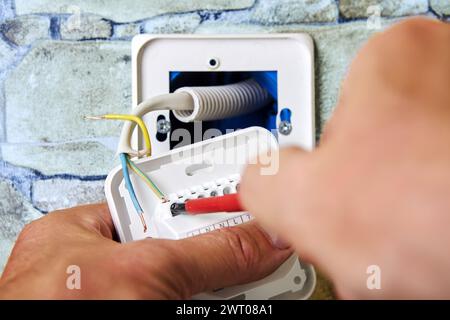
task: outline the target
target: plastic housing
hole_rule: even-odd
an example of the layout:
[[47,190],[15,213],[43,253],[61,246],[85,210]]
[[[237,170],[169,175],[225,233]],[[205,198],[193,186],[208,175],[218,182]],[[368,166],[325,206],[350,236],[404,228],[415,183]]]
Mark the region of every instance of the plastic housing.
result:
[[[307,150],[312,150],[315,144],[314,89],[314,54],[312,38],[307,34],[291,33],[293,34],[247,35],[154,35],[146,34],[134,36],[132,43],[132,92],[133,106],[137,106],[142,101],[154,96],[170,92],[170,72],[244,72],[277,71],[277,88],[278,112],[284,108],[289,108],[291,112],[292,132],[288,135],[278,135],[278,141],[280,145],[297,145]],[[150,113],[143,118],[150,128],[155,127],[158,116],[163,115],[168,119],[170,111],[160,111]],[[168,140],[161,142],[153,138],[153,149],[155,154],[163,153],[170,150],[170,144]],[[134,141],[142,147],[142,140],[137,131]],[[218,63],[212,68],[209,62],[212,58]],[[277,117],[277,126],[281,120]]]
[[[210,185],[218,185],[222,188],[229,184],[230,179],[237,180],[244,166],[259,155],[265,155],[260,160],[267,164],[262,174],[270,174],[277,170],[278,158],[273,151],[277,149],[277,142],[273,135],[265,129],[256,126],[180,148],[175,149],[163,155],[135,161],[173,202],[197,195],[206,188],[219,188]],[[179,239],[214,230],[221,227],[233,226],[251,220],[251,216],[247,212],[229,213],[218,213],[205,215],[172,217],[169,208],[171,202],[163,203],[151,193],[145,183],[135,176],[131,177],[138,199],[145,213],[145,218],[149,226],[148,231],[144,231],[126,190],[120,166],[112,170],[105,181],[106,197],[117,233],[122,242],[126,242],[151,237],[174,239]],[[200,294],[194,298],[203,299],[304,299],[310,296],[315,286],[315,271],[311,265],[300,262],[296,256],[292,256],[273,273],[264,279],[251,283]]]

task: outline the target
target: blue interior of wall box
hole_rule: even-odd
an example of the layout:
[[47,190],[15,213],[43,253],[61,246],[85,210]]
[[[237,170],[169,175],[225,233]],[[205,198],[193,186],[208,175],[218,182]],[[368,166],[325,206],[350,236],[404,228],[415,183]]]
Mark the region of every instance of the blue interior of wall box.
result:
[[[220,130],[223,134],[230,129],[234,130],[246,128],[252,126],[261,126],[273,132],[276,127],[276,119],[278,111],[277,98],[277,71],[262,71],[244,72],[240,71],[232,72],[213,72],[209,71],[205,72],[188,71],[184,72],[174,71],[169,74],[170,84],[170,92],[173,92],[179,88],[186,86],[209,86],[230,84],[242,81],[251,78],[258,82],[261,86],[267,90],[272,99],[272,103],[263,108],[251,113],[237,117],[219,120],[202,122],[202,135],[207,129],[214,128]],[[191,131],[191,137],[197,137],[193,134],[194,124],[181,122],[171,114],[170,119],[172,131],[178,128],[183,128]],[[160,141],[167,139],[167,135],[158,134],[156,138]],[[178,141],[170,141],[171,147],[179,146]],[[198,141],[190,141],[192,143]]]

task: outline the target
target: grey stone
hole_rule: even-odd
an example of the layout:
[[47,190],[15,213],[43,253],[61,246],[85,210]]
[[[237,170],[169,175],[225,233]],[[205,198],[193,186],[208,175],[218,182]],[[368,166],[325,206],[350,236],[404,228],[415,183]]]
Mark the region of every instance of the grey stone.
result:
[[[20,192],[29,200],[31,201],[31,181],[38,177],[33,170],[26,168],[17,167],[3,161],[0,161],[0,179],[9,180],[14,181],[14,187]],[[0,153],[1,151],[1,143],[0,145]]]
[[335,27],[328,27],[311,30],[311,35],[313,36],[317,52],[316,61],[316,102],[319,109],[318,120],[317,134],[320,135],[326,122],[331,116],[338,99],[340,86],[343,79],[353,58],[361,47],[375,31],[367,28],[365,23],[358,22]]
[[46,175],[67,174],[81,176],[98,175],[102,176],[107,174],[114,165],[114,151],[107,148],[102,144],[97,142],[68,142],[68,143],[44,145],[12,144],[2,144],[2,149],[3,159],[9,163],[17,166],[35,169]]
[[33,198],[32,200],[35,207],[42,211],[47,212],[83,204],[88,204],[101,202],[105,202],[104,184],[104,180],[92,181],[83,181],[75,179],[70,180],[55,178],[56,179],[38,180],[33,183]]
[[[197,30],[198,33],[286,33],[306,32],[311,35],[314,40],[316,53],[315,58],[316,95],[317,133],[320,134],[324,124],[330,117],[337,101],[339,93],[340,84],[344,76],[351,61],[359,49],[368,39],[372,34],[378,31],[368,28],[366,22],[361,21],[331,26],[316,26],[300,25],[278,26],[264,26],[248,24],[237,24],[233,22],[224,23],[223,21],[212,21],[207,23],[203,23]],[[382,19],[382,30],[396,20],[390,20]]]
[[7,68],[11,65],[15,58],[15,52],[11,46],[9,45],[0,38],[0,74],[4,73]]
[[420,14],[428,12],[428,0],[411,0],[407,1],[401,0],[362,0],[358,1],[350,0],[340,0],[339,5],[339,9],[342,15],[347,18],[360,18],[372,16],[379,14],[379,15],[387,17],[394,17]]
[[433,10],[438,14],[441,15],[450,15],[450,1],[448,0],[430,0],[430,5]]
[[19,16],[14,19],[6,21],[1,27],[2,32],[7,39],[16,45],[21,46],[28,45],[37,40],[44,39],[50,39],[49,26],[50,28],[50,21],[48,17],[39,16],[35,15],[27,15],[25,16]]
[[181,14],[173,16],[162,16],[154,18],[148,21],[144,25],[144,31],[147,33],[153,33],[157,34],[168,33],[190,33],[194,32],[199,25],[201,21],[200,16],[196,13],[190,13],[186,14]]
[[123,39],[128,39],[140,33],[140,24],[138,23],[130,23],[126,24],[119,24],[114,26],[113,33],[114,38]]
[[15,242],[15,237],[13,240],[9,239],[1,239],[0,237],[0,277],[5,267],[11,252],[14,246]]
[[262,0],[257,2],[253,9],[250,13],[249,20],[253,22],[269,25],[270,24],[287,24],[307,22],[332,22],[337,21],[338,15],[338,10],[336,2],[333,0],[290,0],[279,1],[269,0]]
[[0,22],[4,21],[5,20],[11,19],[15,16],[14,15],[12,0],[0,0]]
[[[5,125],[5,117],[4,108],[5,104],[4,97],[4,92],[3,87],[4,86],[0,85],[0,143],[4,142],[6,138]],[[2,159],[2,155],[0,151],[0,162]],[[1,170],[0,172],[1,174]]]
[[15,4],[17,14],[36,13],[93,13],[118,22],[124,22],[140,20],[168,13],[173,13],[190,12],[200,10],[223,10],[244,9],[252,6],[255,0],[201,0],[179,1],[153,0],[138,0],[132,1],[112,0],[108,1],[76,0],[60,0],[56,3],[52,0],[16,0]]
[[120,41],[112,42],[81,42],[45,41],[41,42],[28,53],[20,64],[10,75],[5,84],[6,114],[6,130],[8,142],[55,142],[80,139],[91,137],[105,137],[119,135],[121,123],[117,121],[85,121],[82,116],[110,113],[121,113],[130,111],[131,101],[131,87],[130,46],[129,42]]
[[42,216],[40,212],[33,208],[31,204],[23,198],[23,197],[13,186],[10,181],[0,179],[0,261],[0,273],[2,272],[16,238],[24,226],[26,224]]
[[112,33],[112,27],[110,22],[106,20],[99,16],[90,14],[78,14],[76,13],[69,16],[66,20],[62,21],[60,31],[61,39],[66,40],[74,40],[97,39],[105,39],[111,37]]

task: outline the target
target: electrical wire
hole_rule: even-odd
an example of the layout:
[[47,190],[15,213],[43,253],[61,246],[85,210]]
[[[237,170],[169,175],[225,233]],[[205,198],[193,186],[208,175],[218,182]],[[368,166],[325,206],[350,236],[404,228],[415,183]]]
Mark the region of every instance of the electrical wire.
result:
[[119,156],[121,161],[122,168],[124,180],[129,194],[134,207],[140,218],[144,228],[144,232],[148,231],[147,230],[147,226],[144,217],[144,212],[141,206],[140,205],[131,182],[130,175],[129,177],[128,164],[129,162],[128,155],[122,152]]
[[[106,119],[117,120],[132,121],[138,124],[144,136],[145,141],[147,150],[149,150],[148,156],[151,156],[151,143],[149,134],[146,126],[142,119],[137,116],[133,115],[117,114],[108,114],[100,116],[86,116],[85,119],[90,119],[97,120]],[[139,169],[129,157],[127,157],[127,162],[135,174],[142,178],[145,182],[155,194],[155,195],[163,201],[166,201],[164,194],[160,190],[143,171]]]
[[[106,119],[111,120],[116,120],[129,121],[133,122],[139,126],[144,137],[144,140],[146,145],[146,149],[142,150],[141,153],[135,154],[138,156],[144,155],[151,156],[152,147],[151,146],[151,142],[147,127],[143,121],[140,117],[135,115],[121,114],[105,114],[107,115],[95,116],[85,116],[85,119],[96,120]],[[120,152],[123,153],[129,153],[127,152]]]
[[[148,112],[159,110],[171,110],[178,113],[176,117],[182,117],[185,121],[202,120],[213,120],[217,118],[229,117],[251,111],[260,107],[266,102],[268,95],[256,82],[251,80],[232,85],[209,87],[201,87],[181,88],[174,93],[160,95],[144,101],[134,108],[131,115],[119,114],[109,114],[101,116],[88,116],[84,118],[98,120],[102,119],[117,120],[125,120],[120,137],[118,151],[121,162],[124,180],[134,207],[139,215],[145,232],[147,228],[143,210],[136,196],[130,177],[128,166],[144,181],[160,200],[166,201],[164,195],[145,173],[129,159],[129,155],[140,157],[144,155],[151,156],[152,147],[149,134],[144,122],[141,118]],[[131,148],[131,136],[136,123],[140,128],[147,147],[143,150],[135,150]]]
[[[132,110],[132,115],[141,118],[146,114],[152,111],[161,110],[192,110],[194,106],[194,102],[191,96],[187,93],[183,92],[173,93],[159,95],[143,101]],[[139,157],[143,155],[144,150],[134,150],[131,146],[131,136],[136,124],[133,122],[126,122],[122,128],[118,149],[118,153],[126,153],[130,155]]]
[[167,201],[167,200],[164,195],[156,185],[152,181],[131,159],[127,158],[128,163],[130,167],[133,171],[136,174],[142,179],[163,202]]
[[[145,173],[136,166],[126,153],[120,153],[119,155],[121,162],[124,180],[133,205],[140,218],[145,232],[148,229],[144,217],[144,212],[136,196],[130,177],[128,166],[146,183],[159,199],[166,201],[164,195]],[[113,120],[121,120],[136,123],[140,128],[144,137],[146,148],[143,153],[144,155],[151,156],[151,142],[147,127],[140,117],[134,115],[118,114],[107,114],[100,116],[85,116],[85,119],[98,120],[104,119]]]

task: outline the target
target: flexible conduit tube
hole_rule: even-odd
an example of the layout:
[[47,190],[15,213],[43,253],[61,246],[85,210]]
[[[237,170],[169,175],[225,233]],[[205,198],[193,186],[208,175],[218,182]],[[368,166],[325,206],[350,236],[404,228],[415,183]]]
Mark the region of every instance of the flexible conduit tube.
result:
[[[173,93],[156,96],[142,102],[132,111],[132,115],[142,117],[149,112],[159,110],[172,110],[175,116],[182,122],[203,121],[224,119],[250,113],[259,109],[267,105],[270,101],[270,97],[267,91],[263,88],[253,79],[249,79],[238,83],[220,86],[190,87],[184,87],[177,90]],[[118,152],[129,154],[133,156],[145,156],[146,150],[136,151],[132,149],[130,144],[131,136],[136,124],[133,122],[125,122],[120,137]]]
[[270,100],[268,92],[264,89],[253,79],[249,79],[238,83],[228,85],[218,86],[192,87],[184,87],[175,91],[175,93],[187,93],[191,96],[194,103],[193,109],[189,110],[173,110],[174,116],[182,122],[203,121],[216,120],[233,117],[253,112],[267,105]]

